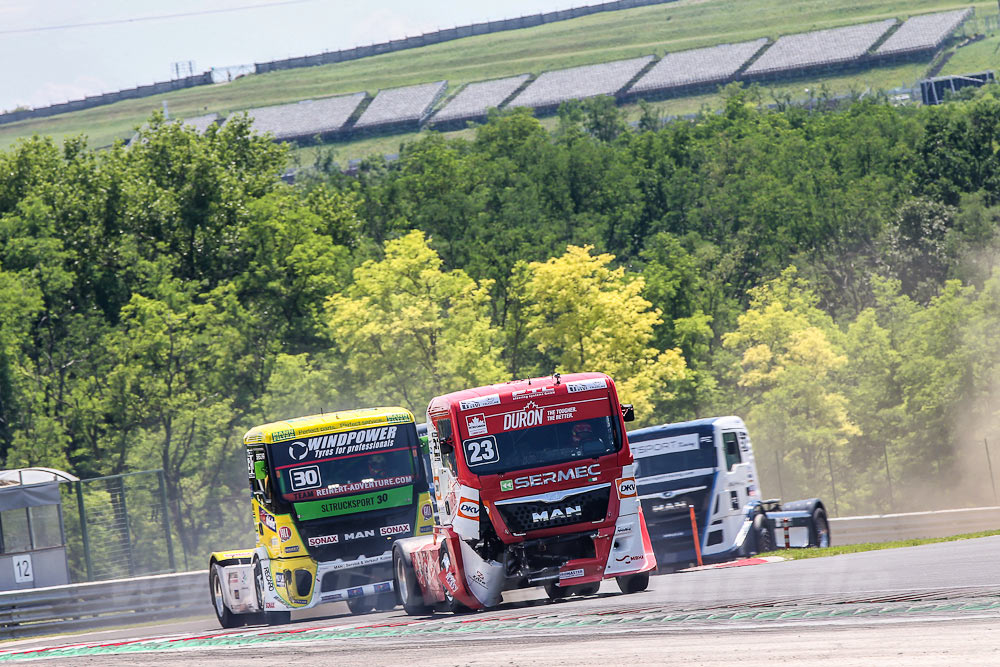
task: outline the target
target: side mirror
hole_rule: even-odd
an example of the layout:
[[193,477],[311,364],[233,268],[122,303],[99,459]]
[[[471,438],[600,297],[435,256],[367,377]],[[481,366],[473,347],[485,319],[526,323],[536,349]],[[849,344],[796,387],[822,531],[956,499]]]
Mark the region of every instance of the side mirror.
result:
[[622,417],[625,422],[633,422],[635,419],[634,406],[631,404],[621,404]]
[[440,445],[442,455],[450,455],[454,452],[454,447],[452,442],[450,438],[445,439],[441,440]]
[[263,480],[267,477],[267,473],[266,462],[258,460],[254,462],[254,475],[255,479],[259,480]]

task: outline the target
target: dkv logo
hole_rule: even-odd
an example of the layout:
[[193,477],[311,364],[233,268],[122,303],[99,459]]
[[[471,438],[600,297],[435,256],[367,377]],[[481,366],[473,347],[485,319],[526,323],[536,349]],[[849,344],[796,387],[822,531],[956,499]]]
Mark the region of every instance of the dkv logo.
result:
[[636,483],[634,478],[620,478],[616,480],[619,498],[627,498],[636,496],[637,490]]

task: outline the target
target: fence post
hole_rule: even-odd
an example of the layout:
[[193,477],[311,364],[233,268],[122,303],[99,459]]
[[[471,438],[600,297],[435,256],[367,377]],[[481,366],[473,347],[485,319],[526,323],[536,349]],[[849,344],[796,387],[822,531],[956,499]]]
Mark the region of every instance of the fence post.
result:
[[828,445],[827,450],[828,465],[830,474],[831,487],[834,506],[834,514],[839,517],[839,513],[834,475],[832,463],[832,456],[831,449]]
[[125,479],[123,476],[118,478],[120,493],[120,506],[124,530],[124,534],[127,551],[127,561],[129,576],[131,577],[135,576],[135,567],[127,506],[125,483]]
[[91,557],[86,513],[82,490],[82,481],[75,482],[78,507],[78,516],[80,522],[87,578],[87,581],[93,581],[93,567]]
[[160,499],[163,512],[163,523],[170,569],[173,573],[177,571],[173,550],[170,521],[169,520],[169,509],[165,489],[164,472],[161,468],[158,472],[158,478]]

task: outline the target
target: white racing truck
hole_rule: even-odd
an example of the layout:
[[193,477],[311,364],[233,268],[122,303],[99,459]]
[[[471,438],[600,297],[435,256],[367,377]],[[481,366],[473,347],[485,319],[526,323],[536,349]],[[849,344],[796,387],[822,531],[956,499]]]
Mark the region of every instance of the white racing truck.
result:
[[640,501],[660,572],[673,571],[697,562],[719,562],[785,547],[786,541],[790,547],[830,546],[830,533],[825,506],[819,498],[783,503],[777,499],[763,500],[751,443],[745,424],[739,417],[728,416],[661,425],[628,432],[628,438],[635,461],[635,473]]

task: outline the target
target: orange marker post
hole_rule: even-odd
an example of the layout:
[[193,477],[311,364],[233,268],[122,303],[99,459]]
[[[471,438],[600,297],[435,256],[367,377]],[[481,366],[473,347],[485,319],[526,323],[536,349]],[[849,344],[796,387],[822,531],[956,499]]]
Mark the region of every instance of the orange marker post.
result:
[[696,551],[697,565],[702,566],[703,564],[700,546],[700,542],[695,511],[693,506],[689,505],[689,509],[692,528],[694,546]]

